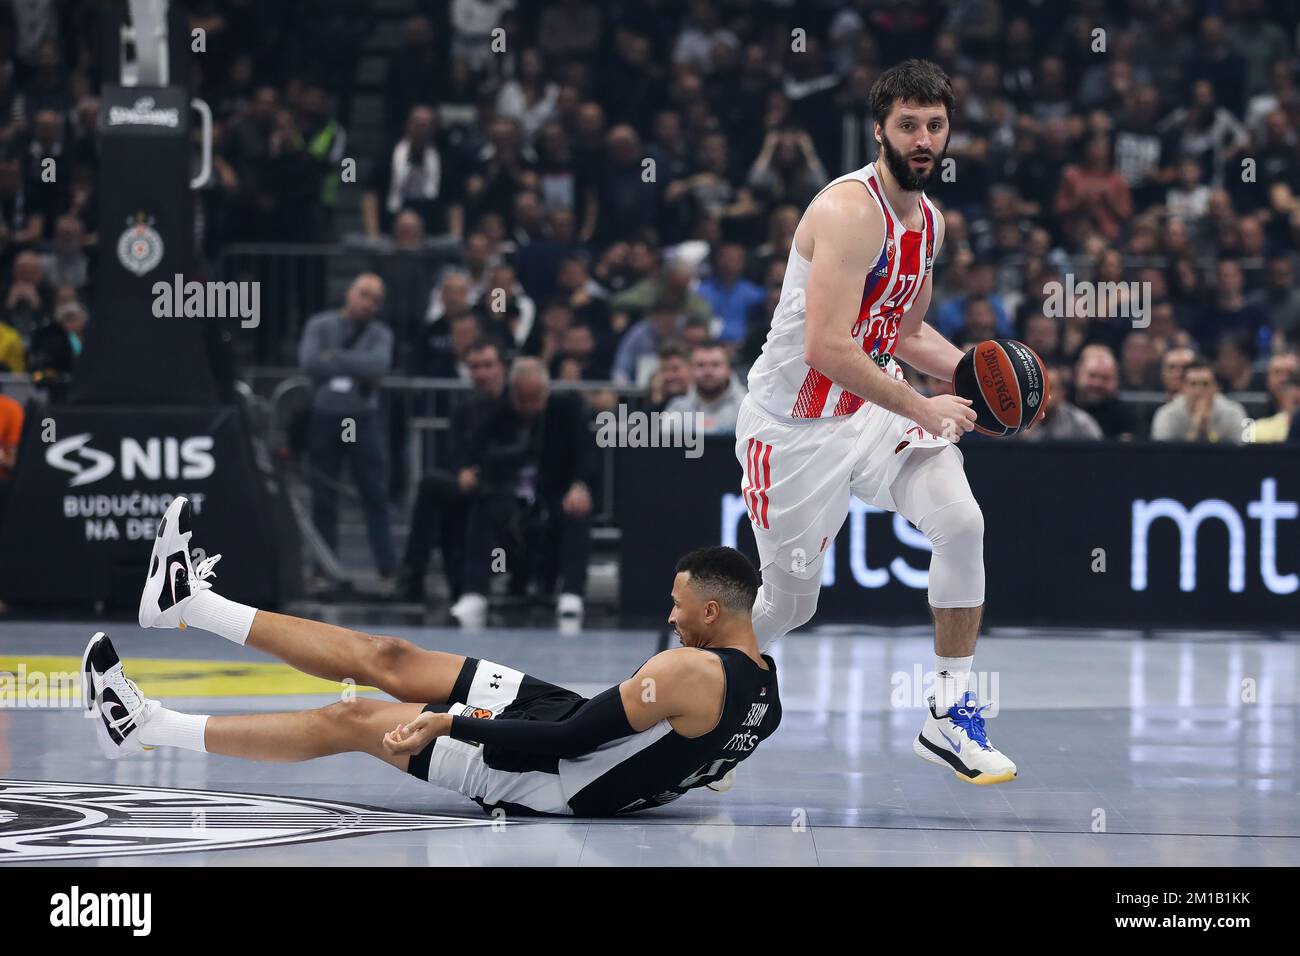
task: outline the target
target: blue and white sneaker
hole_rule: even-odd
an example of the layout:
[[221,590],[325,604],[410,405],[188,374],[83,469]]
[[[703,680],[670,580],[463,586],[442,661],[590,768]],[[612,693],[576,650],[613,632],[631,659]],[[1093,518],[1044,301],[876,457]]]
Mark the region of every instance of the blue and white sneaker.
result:
[[89,642],[83,655],[82,680],[83,711],[85,717],[95,720],[96,735],[104,755],[110,759],[117,759],[148,749],[141,743],[139,730],[161,706],[159,702],[146,698],[134,682],[125,676],[122,664],[109,639],[100,631]]
[[982,711],[988,706],[980,707],[975,692],[969,691],[943,715],[936,713],[934,696],[928,699],[929,713],[921,732],[912,745],[916,755],[931,763],[949,768],[961,779],[973,784],[984,785],[1002,783],[1014,779],[1017,774],[1016,765],[988,742]]
[[190,506],[187,498],[177,497],[171,503],[160,521],[153,548],[147,577],[139,605],[138,618],[140,627],[185,628],[181,618],[185,607],[193,595],[212,586],[206,579],[213,576],[213,567],[220,558],[218,554],[204,559],[195,566],[192,562],[189,546],[192,533],[190,526]]

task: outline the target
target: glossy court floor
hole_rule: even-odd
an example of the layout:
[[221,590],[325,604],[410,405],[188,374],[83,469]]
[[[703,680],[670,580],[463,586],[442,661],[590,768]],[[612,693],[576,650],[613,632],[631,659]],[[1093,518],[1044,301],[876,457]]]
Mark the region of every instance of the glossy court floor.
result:
[[[111,763],[100,756],[90,724],[75,710],[28,706],[12,695],[0,710],[0,860],[48,865],[52,854],[92,865],[762,865],[1271,866],[1300,864],[1300,784],[1295,745],[1300,703],[1300,634],[1269,635],[996,630],[982,639],[975,661],[998,705],[989,736],[1020,765],[1019,779],[1005,785],[975,788],[913,756],[910,745],[921,724],[919,672],[933,661],[927,629],[822,628],[789,635],[776,648],[785,717],[777,734],[741,765],[735,786],[726,793],[695,790],[671,806],[618,820],[491,821],[462,796],[430,787],[365,756],[345,755],[294,765],[263,764],[164,749]],[[304,679],[261,655],[197,631],[141,632],[133,623],[106,627],[141,688],[177,709],[211,714],[319,706],[339,698],[339,687]],[[443,628],[383,628],[426,646],[494,659],[590,695],[628,676],[655,650],[659,636],[651,631],[588,631],[562,637],[553,631],[496,629],[471,634]],[[93,623],[0,623],[0,671],[75,670]],[[257,811],[258,801],[242,795],[300,799]],[[43,788],[30,781],[109,785]]]

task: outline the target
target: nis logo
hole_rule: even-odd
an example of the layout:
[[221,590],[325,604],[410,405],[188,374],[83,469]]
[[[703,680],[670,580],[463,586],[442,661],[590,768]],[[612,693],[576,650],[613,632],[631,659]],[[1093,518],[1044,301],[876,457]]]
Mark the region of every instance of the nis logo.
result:
[[69,487],[84,486],[118,473],[123,480],[202,479],[211,476],[216,468],[212,453],[213,439],[209,436],[194,436],[183,439],[172,437],[152,437],[142,440],[126,437],[121,439],[117,457],[89,445],[92,434],[83,433],[57,441],[46,450],[46,462],[51,468],[70,473]]

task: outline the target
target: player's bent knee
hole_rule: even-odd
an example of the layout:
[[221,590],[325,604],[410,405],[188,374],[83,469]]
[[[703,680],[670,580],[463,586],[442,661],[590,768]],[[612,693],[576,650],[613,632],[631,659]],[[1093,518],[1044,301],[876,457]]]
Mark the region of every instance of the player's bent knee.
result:
[[954,550],[977,549],[981,555],[984,533],[984,520],[981,508],[974,499],[965,499],[945,506],[932,514],[923,522],[920,529],[929,537],[937,554]]
[[404,639],[380,635],[367,635],[368,647],[366,673],[362,676],[366,683],[388,690],[389,686],[398,681],[406,670],[412,653],[418,650],[415,645]]

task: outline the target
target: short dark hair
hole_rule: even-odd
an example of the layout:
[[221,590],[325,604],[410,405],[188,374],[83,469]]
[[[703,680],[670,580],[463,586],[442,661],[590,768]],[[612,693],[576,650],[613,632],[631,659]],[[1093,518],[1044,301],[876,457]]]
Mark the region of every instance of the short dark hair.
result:
[[504,361],[500,344],[496,341],[485,337],[478,337],[469,346],[467,350],[467,354],[474,354],[489,349],[494,350],[498,361]]
[[690,573],[692,584],[704,598],[715,598],[730,610],[747,613],[752,610],[761,581],[758,573],[748,558],[736,549],[724,546],[708,546],[693,551],[682,557],[676,565],[676,573]]
[[689,350],[679,341],[675,340],[671,340],[664,343],[661,347],[658,354],[661,362],[671,358],[679,358],[685,360],[689,360]]
[[1192,359],[1183,368],[1184,376],[1191,371],[1200,370],[1212,370],[1212,367],[1206,359],[1198,355],[1194,355]]
[[950,121],[955,104],[955,98],[948,75],[936,64],[926,60],[908,59],[884,71],[872,86],[870,93],[870,105],[875,121],[883,124],[894,105],[901,101],[910,101],[924,105],[942,102]]
[[717,339],[711,338],[692,346],[692,353],[704,350],[721,350],[725,352],[727,348],[725,344]]

